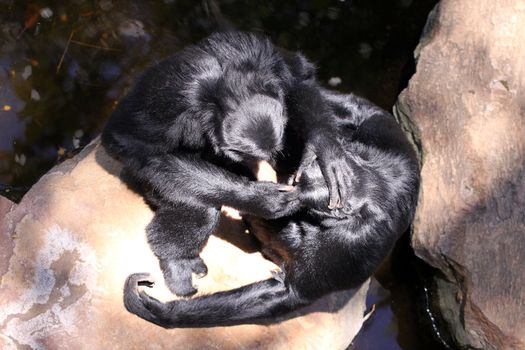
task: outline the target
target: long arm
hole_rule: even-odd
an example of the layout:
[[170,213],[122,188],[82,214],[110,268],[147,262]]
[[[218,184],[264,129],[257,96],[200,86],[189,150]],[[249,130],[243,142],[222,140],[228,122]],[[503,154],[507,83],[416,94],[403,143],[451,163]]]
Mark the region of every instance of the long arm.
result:
[[276,318],[285,316],[289,312],[309,303],[311,300],[300,298],[293,292],[280,280],[272,278],[235,289],[189,299],[179,299],[165,303],[161,302],[144,292],[140,286],[152,287],[151,277],[147,274],[133,274],[127,278],[124,288],[124,305],[128,311],[142,318],[165,328],[186,328],[228,326],[243,324],[266,324],[270,322],[275,322]]
[[316,82],[310,81],[303,81],[293,85],[288,92],[287,100],[287,104],[289,115],[289,119],[294,128],[299,134],[304,135],[304,141],[310,140],[319,137],[320,135],[325,136],[334,135],[337,125],[332,112],[320,92],[320,88]]
[[343,160],[345,155],[342,143],[336,138],[338,127],[334,114],[321,94],[321,88],[315,77],[315,66],[299,53],[281,50],[281,54],[290,71],[291,81],[287,86],[286,99],[289,121],[288,125],[301,140],[304,145],[303,156],[294,181],[299,181],[302,173],[317,159],[330,192],[328,209],[342,208],[348,197],[348,180],[352,175],[351,170]]
[[297,194],[293,192],[280,191],[280,185],[272,183],[249,181],[224,169],[202,160],[195,155],[179,154],[166,154],[155,156],[133,175],[141,181],[148,183],[161,196],[168,201],[190,203],[218,208],[224,205],[235,208],[239,211],[266,218],[275,218],[291,214],[299,209],[300,205]]
[[281,50],[281,54],[289,68],[292,76],[291,82],[288,86],[286,93],[286,102],[289,114],[290,122],[299,134],[304,136],[303,142],[320,134],[333,134],[337,126],[330,109],[321,93],[322,89],[315,78],[315,66],[299,53]]
[[287,104],[289,115],[289,126],[295,130],[295,134],[304,136],[303,142],[305,146],[301,163],[296,176],[296,181],[298,181],[302,173],[307,168],[317,159],[328,187],[330,195],[328,206],[331,209],[344,207],[348,196],[348,179],[352,177],[352,170],[345,161],[345,152],[341,143],[338,139],[338,126],[333,112],[328,106],[320,91],[320,88],[316,82],[311,80],[306,80],[295,84],[290,88],[287,98]]

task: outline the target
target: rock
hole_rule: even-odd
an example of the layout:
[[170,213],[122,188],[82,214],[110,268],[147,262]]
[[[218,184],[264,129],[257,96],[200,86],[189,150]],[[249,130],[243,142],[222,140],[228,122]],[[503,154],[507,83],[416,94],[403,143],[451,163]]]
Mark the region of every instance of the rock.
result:
[[[0,247],[3,247],[0,250],[0,276],[4,275],[8,268],[8,262],[13,250],[14,244],[13,240],[9,235],[7,230],[0,230]],[[0,228],[4,227],[5,224],[4,219],[13,208],[14,210],[15,204],[6,198],[0,196]]]
[[400,96],[395,115],[404,123],[423,159],[420,199],[413,230],[412,245],[417,255],[443,272],[443,278],[437,278],[438,303],[443,317],[449,325],[453,338],[461,345],[482,349],[525,349],[525,117],[525,47],[522,41],[525,33],[525,2],[505,0],[442,0],[431,15],[417,51],[417,69],[407,88]]
[[[297,317],[270,326],[250,325],[211,328],[166,330],[149,323],[127,312],[123,307],[122,288],[128,273],[148,271],[158,276],[156,285],[150,293],[164,300],[173,298],[164,286],[157,262],[146,242],[144,229],[152,217],[152,213],[139,196],[127,188],[119,179],[120,165],[108,157],[100,145],[95,141],[74,158],[54,168],[31,189],[17,206],[2,199],[0,203],[0,224],[0,236],[2,248],[0,255],[0,349],[28,347],[35,349],[211,349],[345,349],[362,325],[368,283],[356,290],[331,294],[297,314]],[[247,238],[242,229],[240,235],[228,238],[238,237],[237,245],[213,236],[202,254],[209,267],[209,275],[198,281],[199,294],[234,288],[257,280],[268,278],[275,267],[256,252],[243,252],[250,246],[241,244]],[[226,219],[217,234],[223,237],[241,227]]]

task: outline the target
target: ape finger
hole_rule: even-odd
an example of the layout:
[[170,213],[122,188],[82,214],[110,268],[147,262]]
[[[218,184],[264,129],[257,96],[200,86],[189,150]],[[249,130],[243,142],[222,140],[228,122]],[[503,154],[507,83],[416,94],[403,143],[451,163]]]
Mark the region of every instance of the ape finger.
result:
[[340,201],[339,196],[337,180],[335,173],[335,169],[331,167],[326,171],[326,175],[324,175],[325,179],[328,181],[327,186],[328,184],[329,198],[329,204],[327,208],[332,209],[336,208],[338,202]]
[[146,286],[150,288],[152,288],[155,283],[155,280],[151,274],[147,273],[135,273],[128,276],[125,283],[125,288],[130,290],[137,289],[137,287],[142,286]]
[[280,186],[278,190],[280,191],[278,192],[290,192],[295,190],[295,187],[290,185],[282,185],[284,186]]
[[302,175],[305,170],[310,167],[317,157],[315,153],[310,149],[306,149],[304,152],[300,165],[296,173],[294,180],[295,183],[299,182]]
[[343,170],[336,170],[337,188],[338,186],[339,194],[339,202],[337,206],[337,208],[342,208],[345,206],[347,199],[348,194],[348,190],[347,185],[349,180],[347,177],[347,173]]

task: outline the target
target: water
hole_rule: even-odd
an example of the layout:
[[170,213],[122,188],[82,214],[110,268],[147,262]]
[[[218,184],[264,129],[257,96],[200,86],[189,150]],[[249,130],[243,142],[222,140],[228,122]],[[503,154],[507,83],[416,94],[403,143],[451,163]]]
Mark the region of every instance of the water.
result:
[[[62,158],[69,156],[99,134],[116,103],[144,68],[219,28],[235,28],[267,33],[278,46],[301,51],[319,66],[318,75],[324,85],[342,91],[351,91],[366,97],[389,111],[414,70],[413,53],[428,13],[438,0],[298,0],[294,1],[212,0],[192,1],[182,0],[146,1],[102,0],[98,1],[71,0],[39,1],[0,0],[0,194],[16,200],[50,168]],[[426,314],[419,312],[421,302],[417,295],[422,289],[413,288],[419,281],[407,263],[413,259],[413,253],[394,254],[378,276],[368,302],[377,304],[376,311],[351,349],[437,349],[441,346],[432,337]]]
[[375,304],[375,310],[372,316],[354,340],[352,346],[347,350],[428,350],[453,349],[452,342],[449,335],[443,331],[444,326],[434,312],[431,295],[434,288],[432,277],[436,272],[415,256],[409,244],[409,238],[407,233],[400,239],[391,255],[383,264],[372,280],[367,298],[368,308]]

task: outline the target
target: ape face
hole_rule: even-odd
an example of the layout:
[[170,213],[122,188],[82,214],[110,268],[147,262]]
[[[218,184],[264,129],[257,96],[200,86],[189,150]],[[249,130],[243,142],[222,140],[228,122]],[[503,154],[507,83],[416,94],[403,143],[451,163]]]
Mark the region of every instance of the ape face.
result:
[[283,105],[283,92],[279,85],[274,83],[276,78],[273,74],[233,69],[228,69],[219,85],[221,96],[221,104],[218,119],[217,137],[219,151],[228,158],[236,162],[250,162],[263,160],[268,161],[272,159],[274,155],[282,149],[284,131],[286,124],[286,117]]
[[225,156],[236,162],[248,162],[260,160],[268,161],[272,159],[275,153],[282,149],[283,137],[286,119],[283,114],[283,107],[279,100],[266,96],[258,94],[243,102],[235,109],[226,114],[222,122],[220,130],[220,148]]

